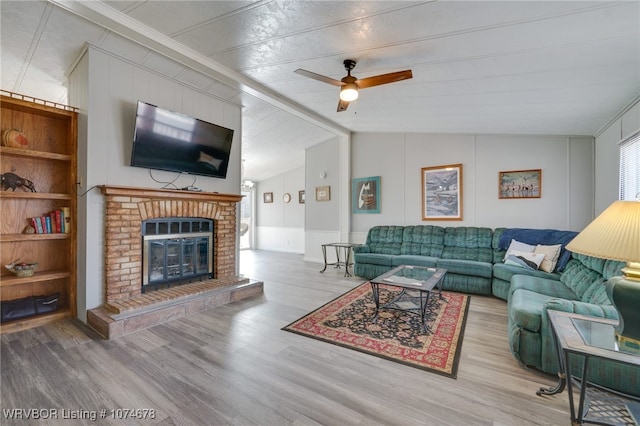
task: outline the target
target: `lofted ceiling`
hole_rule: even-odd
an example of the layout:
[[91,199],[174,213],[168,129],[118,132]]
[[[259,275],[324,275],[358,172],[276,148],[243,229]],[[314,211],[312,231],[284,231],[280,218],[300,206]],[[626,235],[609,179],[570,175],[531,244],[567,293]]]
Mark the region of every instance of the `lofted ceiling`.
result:
[[[636,1],[425,1],[293,1],[271,0],[247,1],[0,1],[1,35],[1,88],[65,104],[66,98],[65,79],[87,42],[243,107],[242,144],[245,179],[258,181],[304,164],[305,148],[347,132],[470,133],[593,135],[640,94],[640,3]],[[364,89],[345,112],[336,112],[339,88],[293,73],[298,67],[339,80],[346,75],[343,59],[357,60],[353,75],[362,78],[411,68],[413,79]]]

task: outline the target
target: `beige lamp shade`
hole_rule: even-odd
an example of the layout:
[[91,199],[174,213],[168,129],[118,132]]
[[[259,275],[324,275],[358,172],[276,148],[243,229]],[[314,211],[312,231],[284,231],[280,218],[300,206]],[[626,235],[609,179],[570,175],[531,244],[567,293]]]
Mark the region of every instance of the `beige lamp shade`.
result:
[[640,265],[640,201],[616,201],[603,212],[565,247],[570,251],[595,257],[627,262],[627,269],[637,269]]
[[622,261],[626,262],[626,267],[621,270],[625,277],[612,277],[606,283],[607,296],[618,312],[619,322],[615,329],[619,347],[624,351],[640,354],[640,287],[640,201],[616,201],[611,205],[571,241],[566,248],[571,251],[595,257]]

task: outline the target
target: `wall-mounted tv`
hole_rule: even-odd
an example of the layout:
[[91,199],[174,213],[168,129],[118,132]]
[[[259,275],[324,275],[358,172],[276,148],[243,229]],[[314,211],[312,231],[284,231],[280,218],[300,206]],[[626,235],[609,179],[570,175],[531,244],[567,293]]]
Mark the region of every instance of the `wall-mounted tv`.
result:
[[134,138],[130,166],[139,167],[222,178],[226,178],[234,130],[194,118],[187,115],[163,109],[145,102],[138,101],[137,105]]

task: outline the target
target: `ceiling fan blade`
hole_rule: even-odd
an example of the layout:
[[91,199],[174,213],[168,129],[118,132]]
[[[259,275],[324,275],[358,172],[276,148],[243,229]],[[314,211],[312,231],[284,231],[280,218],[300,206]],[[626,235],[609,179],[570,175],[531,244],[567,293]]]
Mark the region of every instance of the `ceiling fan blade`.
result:
[[391,83],[408,79],[412,79],[412,71],[410,70],[401,71],[369,77],[355,81],[359,88],[365,88]]
[[338,107],[337,108],[337,112],[341,112],[346,111],[350,103],[351,102],[345,101],[344,101],[341,99],[339,99]]
[[337,86],[342,86],[344,83],[338,80],[336,80],[326,76],[302,69],[298,69],[294,71],[294,72],[300,75],[319,81]]

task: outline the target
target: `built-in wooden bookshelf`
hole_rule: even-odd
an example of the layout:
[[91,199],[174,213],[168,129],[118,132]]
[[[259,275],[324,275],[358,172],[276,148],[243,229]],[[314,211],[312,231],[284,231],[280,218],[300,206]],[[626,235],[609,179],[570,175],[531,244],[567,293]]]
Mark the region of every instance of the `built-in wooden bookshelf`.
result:
[[[0,173],[13,173],[33,182],[37,193],[21,186],[15,190],[2,188],[0,195],[1,210],[0,225],[0,300],[7,301],[32,296],[47,296],[57,293],[61,295],[55,312],[2,323],[0,329],[2,333],[16,331],[41,325],[64,318],[76,316],[76,283],[77,241],[75,221],[77,206],[76,198],[77,142],[77,111],[73,108],[4,91],[0,91],[0,130],[19,129],[29,141],[28,149],[0,146]],[[64,207],[70,208],[69,233],[25,233],[25,229],[32,224],[31,218],[40,217]],[[38,262],[37,273],[30,277],[17,277],[3,266],[17,259],[24,262]]]

